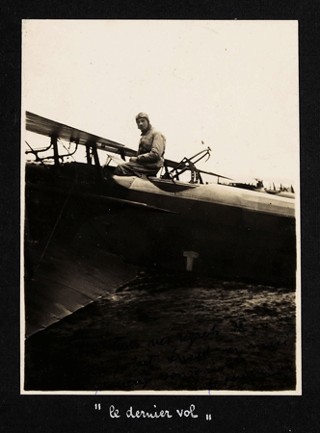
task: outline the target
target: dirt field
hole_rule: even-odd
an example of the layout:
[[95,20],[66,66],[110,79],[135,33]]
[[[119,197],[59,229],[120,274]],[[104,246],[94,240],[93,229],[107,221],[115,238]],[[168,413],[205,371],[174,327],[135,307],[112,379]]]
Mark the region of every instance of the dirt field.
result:
[[219,281],[187,275],[151,275],[141,275],[134,283],[117,290],[107,290],[104,297],[29,338],[26,343],[25,364],[25,390],[184,390],[214,390],[267,391],[294,390],[296,385],[295,348],[296,333],[295,326],[295,293],[286,289]]

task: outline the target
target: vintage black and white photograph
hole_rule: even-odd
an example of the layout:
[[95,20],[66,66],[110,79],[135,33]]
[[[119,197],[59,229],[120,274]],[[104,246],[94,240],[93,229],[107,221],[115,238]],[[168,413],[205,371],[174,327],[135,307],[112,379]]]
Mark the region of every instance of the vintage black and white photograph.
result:
[[29,20],[22,20],[22,62],[21,223],[21,261],[24,272],[21,279],[21,394],[138,393],[220,395],[301,395],[300,233],[298,23],[293,20]]

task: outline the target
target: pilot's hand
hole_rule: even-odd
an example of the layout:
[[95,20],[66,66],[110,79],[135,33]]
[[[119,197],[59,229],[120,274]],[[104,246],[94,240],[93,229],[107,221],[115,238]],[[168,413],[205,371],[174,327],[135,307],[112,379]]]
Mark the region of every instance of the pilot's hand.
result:
[[136,162],[137,161],[137,157],[132,157],[128,160],[131,162]]

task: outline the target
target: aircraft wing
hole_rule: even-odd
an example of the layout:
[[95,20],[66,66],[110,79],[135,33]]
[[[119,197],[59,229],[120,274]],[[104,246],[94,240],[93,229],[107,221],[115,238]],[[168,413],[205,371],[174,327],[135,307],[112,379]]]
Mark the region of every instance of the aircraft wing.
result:
[[58,122],[43,117],[27,111],[26,114],[26,129],[31,132],[46,136],[59,138],[67,141],[77,143],[83,145],[96,143],[98,149],[120,154],[126,156],[136,156],[136,151],[127,147],[120,143],[92,134],[80,130]]
[[[85,256],[76,252],[71,253],[67,247],[57,247],[50,246],[49,253],[44,256],[32,279],[27,279],[25,287],[25,305],[27,317],[25,331],[26,339],[66,317],[97,300],[134,280],[141,267],[128,264],[118,255],[106,252],[99,248],[89,249]],[[85,284],[79,284],[79,281],[85,281]],[[33,267],[37,265],[32,262]]]
[[[31,132],[50,137],[54,137],[71,142],[77,143],[81,145],[96,144],[97,148],[99,149],[129,157],[136,156],[136,150],[131,149],[122,144],[75,128],[35,114],[27,111],[26,114],[26,129]],[[167,166],[171,168],[176,168],[182,163],[167,159],[165,159]],[[228,177],[215,173],[199,170],[200,173],[211,175],[222,178],[229,179]]]

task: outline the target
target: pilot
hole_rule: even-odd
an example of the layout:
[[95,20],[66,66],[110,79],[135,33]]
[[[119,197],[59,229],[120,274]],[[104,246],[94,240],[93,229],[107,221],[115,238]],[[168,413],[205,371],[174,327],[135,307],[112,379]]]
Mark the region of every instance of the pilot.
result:
[[134,175],[139,177],[146,176],[155,176],[164,163],[164,156],[166,140],[163,134],[152,127],[148,114],[140,112],[136,117],[137,128],[141,130],[141,136],[137,156],[130,158],[129,162],[118,165],[115,170],[114,174],[121,176],[130,176]]

